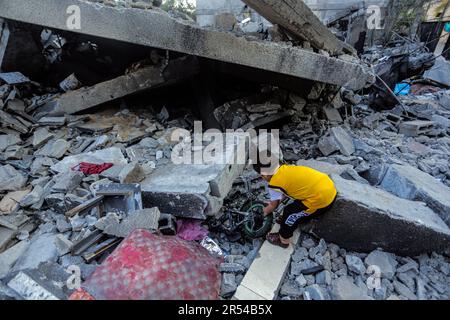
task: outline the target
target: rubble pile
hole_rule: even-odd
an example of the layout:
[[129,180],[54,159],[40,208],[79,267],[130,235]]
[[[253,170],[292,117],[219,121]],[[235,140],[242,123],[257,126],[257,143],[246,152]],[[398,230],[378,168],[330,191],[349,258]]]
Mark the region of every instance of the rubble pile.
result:
[[430,255],[424,254],[414,258],[402,257],[380,250],[375,250],[369,253],[359,253],[346,250],[332,243],[327,243],[322,239],[318,241],[305,234],[293,254],[288,274],[280,289],[279,298],[283,300],[301,299],[310,300],[448,300],[450,296],[450,262],[449,258],[435,253]]
[[[391,46],[370,48],[358,59],[355,50],[335,37],[314,15],[302,1],[298,1],[298,11],[293,12],[285,2],[244,0],[275,25],[265,31],[238,24],[230,15],[219,15],[216,28],[200,28],[184,14],[159,10],[161,1],[47,1],[38,4],[25,0],[0,3],[0,31],[1,69],[18,68],[0,73],[0,299],[67,299],[73,292],[65,283],[68,269],[79,268],[84,282],[136,228],[196,242],[221,259],[221,299],[232,299],[257,258],[264,239],[251,239],[228,221],[219,228],[213,224],[230,213],[245,211],[248,203],[268,201],[265,182],[243,163],[174,164],[174,151],[179,141],[191,151],[204,151],[208,146],[203,140],[199,146],[171,138],[178,128],[189,134],[195,133],[196,120],[202,120],[206,129],[280,129],[282,160],[289,164],[306,165],[331,175],[340,193],[331,213],[302,227],[301,241],[296,245],[285,280],[280,287],[279,298],[313,300],[336,299],[450,299],[450,173],[450,90],[439,70],[445,70],[449,63],[428,53],[424,45],[397,41]],[[83,8],[83,29],[74,32],[51,15],[73,2]],[[21,42],[38,37],[33,53],[26,51],[31,69],[43,65],[33,73],[22,71],[27,61],[17,54]],[[236,138],[222,156],[234,158],[234,148],[247,142]]]

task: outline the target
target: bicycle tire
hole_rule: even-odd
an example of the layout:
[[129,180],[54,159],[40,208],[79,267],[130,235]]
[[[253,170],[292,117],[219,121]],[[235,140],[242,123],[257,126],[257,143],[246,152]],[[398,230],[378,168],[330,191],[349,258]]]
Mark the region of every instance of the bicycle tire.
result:
[[[246,236],[252,239],[256,239],[264,237],[271,231],[273,224],[273,216],[271,215],[264,218],[262,222],[261,226],[255,229],[252,225],[251,221],[245,222],[243,226],[243,231]],[[241,210],[245,212],[251,212],[256,209],[261,211],[261,219],[262,217],[262,211],[266,205],[262,202],[249,202],[244,205]]]

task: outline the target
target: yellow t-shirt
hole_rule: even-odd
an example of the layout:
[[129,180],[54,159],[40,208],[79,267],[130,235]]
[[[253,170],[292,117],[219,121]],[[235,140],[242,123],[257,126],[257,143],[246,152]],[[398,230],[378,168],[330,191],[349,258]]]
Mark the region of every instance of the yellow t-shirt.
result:
[[273,176],[269,184],[269,188],[281,192],[292,199],[299,200],[309,209],[304,212],[311,214],[330,205],[336,197],[337,193],[334,183],[328,175],[308,167],[302,166],[298,166],[282,165]]

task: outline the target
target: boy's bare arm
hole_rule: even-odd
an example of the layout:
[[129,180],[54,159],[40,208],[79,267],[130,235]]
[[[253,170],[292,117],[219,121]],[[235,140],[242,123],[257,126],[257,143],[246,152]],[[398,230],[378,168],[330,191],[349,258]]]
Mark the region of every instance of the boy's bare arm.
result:
[[273,213],[279,205],[280,204],[280,200],[275,200],[277,201],[271,201],[264,209],[264,216],[267,216]]

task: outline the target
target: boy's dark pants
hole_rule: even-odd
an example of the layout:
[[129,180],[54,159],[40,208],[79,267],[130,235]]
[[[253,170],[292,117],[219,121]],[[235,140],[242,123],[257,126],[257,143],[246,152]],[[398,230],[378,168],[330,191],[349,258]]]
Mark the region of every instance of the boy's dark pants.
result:
[[330,204],[330,205],[324,208],[318,210],[312,214],[308,214],[303,211],[308,209],[301,201],[297,200],[285,207],[281,219],[279,235],[284,239],[288,239],[292,238],[293,234],[300,224],[305,223],[325,213],[331,209],[334,204],[336,199]]

